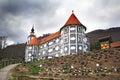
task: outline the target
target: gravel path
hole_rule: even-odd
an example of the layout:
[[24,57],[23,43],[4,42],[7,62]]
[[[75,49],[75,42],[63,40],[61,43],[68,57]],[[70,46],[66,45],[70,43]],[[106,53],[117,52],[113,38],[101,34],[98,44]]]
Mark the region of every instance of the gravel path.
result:
[[1,69],[0,70],[0,80],[9,80],[9,77],[10,73],[9,75],[10,70],[17,66],[18,65],[20,64],[12,64],[10,65],[9,65]]

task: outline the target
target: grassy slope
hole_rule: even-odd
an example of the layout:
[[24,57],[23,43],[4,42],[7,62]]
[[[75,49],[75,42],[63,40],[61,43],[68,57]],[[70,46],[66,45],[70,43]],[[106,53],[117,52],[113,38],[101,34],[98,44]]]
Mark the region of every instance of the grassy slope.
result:
[[[45,60],[42,60],[37,62],[33,62],[22,64],[22,65],[17,67],[14,72],[18,74],[17,76],[20,76],[22,72],[23,76],[29,75],[45,77],[54,78],[52,77],[56,78],[55,77],[60,79],[64,79],[68,78],[69,80],[73,78],[73,79],[75,78],[79,80],[79,79],[88,80],[101,80],[101,78],[103,78],[102,80],[118,80],[120,79],[119,75],[120,69],[120,57],[119,59],[120,53],[120,48],[115,48],[117,49],[100,50],[95,51],[84,54],[70,55],[62,57]],[[113,68],[118,68],[119,71],[115,72]],[[87,68],[91,68],[92,71],[83,71],[85,70],[89,69]],[[98,63],[101,65],[98,67],[96,67],[96,63]],[[82,72],[78,72],[79,68],[83,69],[80,71]],[[73,70],[72,68],[71,70],[71,66],[74,66]],[[39,66],[42,64],[42,67]],[[58,70],[59,68],[60,72]],[[76,72],[73,71],[77,70],[76,71]],[[75,76],[76,75],[78,76]]]

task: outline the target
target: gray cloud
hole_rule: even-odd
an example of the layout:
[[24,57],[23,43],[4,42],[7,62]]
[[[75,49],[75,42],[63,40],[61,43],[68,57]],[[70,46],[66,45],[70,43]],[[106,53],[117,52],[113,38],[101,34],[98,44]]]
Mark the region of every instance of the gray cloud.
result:
[[120,13],[119,15],[120,8],[119,3],[120,5],[120,0],[108,0],[110,1],[104,0],[79,0],[75,1],[73,0],[69,1],[65,0],[66,1],[48,0],[0,0],[0,34],[2,33],[7,34],[9,40],[16,42],[25,42],[27,37],[28,36],[32,26],[34,25],[37,36],[39,36],[45,33],[52,33],[59,30],[64,24],[71,13],[70,12],[70,11],[75,10],[75,13],[78,18],[88,28],[88,32],[89,31],[100,28],[106,28],[116,26],[120,26],[120,22],[119,24],[120,18]]
[[[29,29],[33,26],[32,25],[27,28],[26,27],[26,26],[29,22],[28,23],[24,23],[24,21],[29,20],[31,21],[31,25],[32,24],[36,23],[34,22],[38,20],[41,22],[37,22],[42,25],[44,24],[42,22],[45,16],[48,17],[53,16],[53,15],[55,12],[55,10],[59,4],[54,2],[52,2],[48,0],[1,0],[0,7],[0,33],[4,33],[3,32],[7,34],[9,40],[11,40],[15,42],[25,42],[26,39],[25,39],[28,34],[27,33],[31,30]],[[26,30],[26,33],[25,31]]]

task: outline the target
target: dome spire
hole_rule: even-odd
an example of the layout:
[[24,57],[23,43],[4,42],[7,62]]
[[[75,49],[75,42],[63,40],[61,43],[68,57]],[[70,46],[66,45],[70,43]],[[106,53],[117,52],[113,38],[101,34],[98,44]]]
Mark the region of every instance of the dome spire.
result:
[[74,13],[74,10],[72,10],[72,13]]
[[33,26],[30,33],[32,35],[34,35],[34,26]]
[[31,33],[34,33],[34,25],[31,30]]

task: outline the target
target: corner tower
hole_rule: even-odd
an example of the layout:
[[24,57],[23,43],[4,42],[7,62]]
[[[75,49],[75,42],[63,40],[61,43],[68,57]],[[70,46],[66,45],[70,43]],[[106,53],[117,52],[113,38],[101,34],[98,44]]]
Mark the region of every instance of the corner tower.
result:
[[71,15],[63,27],[60,29],[61,33],[61,46],[62,44],[61,49],[61,53],[65,54],[63,55],[68,55],[78,53],[85,52],[89,51],[90,47],[89,46],[89,42],[87,38],[85,33],[86,29],[86,28],[77,18],[73,12],[72,13]]

